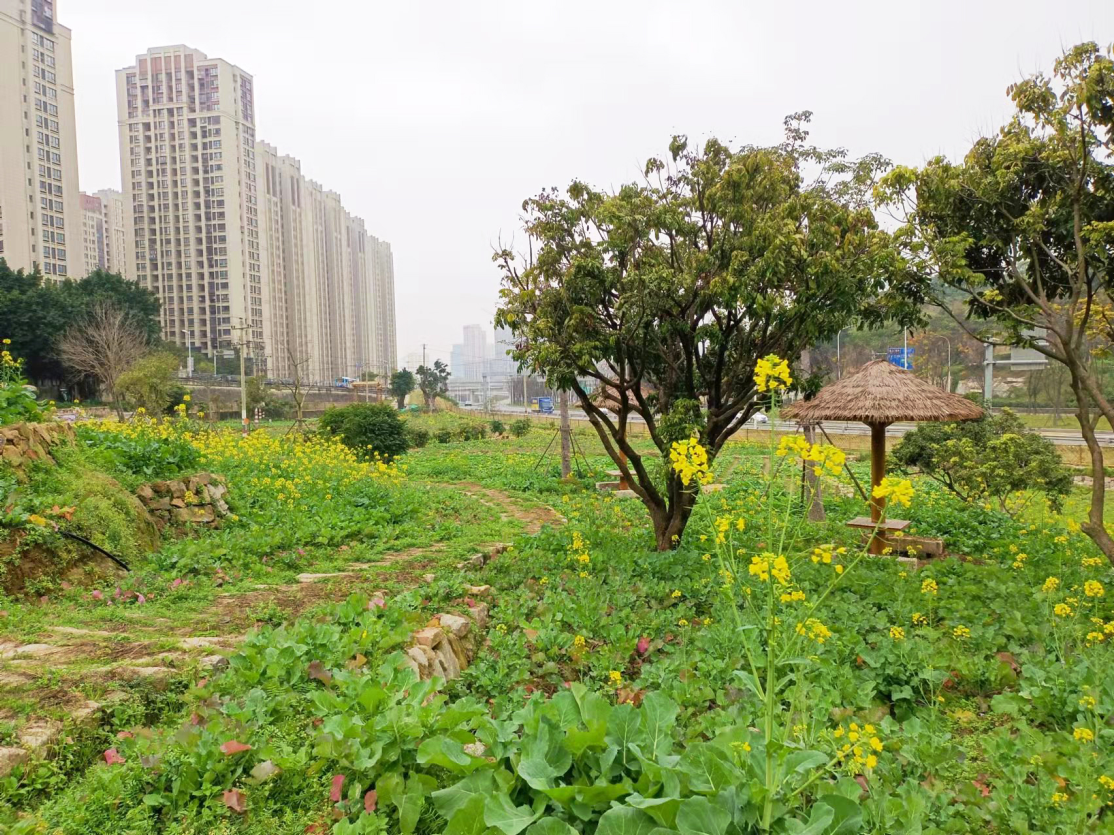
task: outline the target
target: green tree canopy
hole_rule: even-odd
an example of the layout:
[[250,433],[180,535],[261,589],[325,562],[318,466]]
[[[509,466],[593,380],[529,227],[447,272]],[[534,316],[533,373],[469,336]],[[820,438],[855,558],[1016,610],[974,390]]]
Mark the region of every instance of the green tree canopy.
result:
[[[575,180],[563,195],[552,189],[524,202],[525,231],[532,241],[532,259],[504,250],[494,256],[503,273],[502,304],[495,323],[511,327],[519,339],[514,355],[525,367],[544,373],[552,386],[573,391],[607,450],[650,512],[659,548],[671,547],[683,531],[696,499],[673,472],[658,480],[626,436],[630,420],[642,420],[665,459],[673,442],[696,434],[712,459],[759,405],[753,376],[756,360],[772,353],[795,361],[803,350],[853,322],[874,324],[896,314],[904,300],[883,295],[888,277],[904,268],[888,234],[879,228],[866,200],[873,180],[888,164],[876,154],[854,161],[841,150],[823,150],[807,145],[807,112],[786,119],[787,141],[776,147],[744,147],[736,151],[712,138],[698,152],[682,136],[672,139],[668,159],[649,159],[643,182],[627,184],[611,195]],[[602,393],[594,396],[583,381],[592,380]]]
[[12,269],[0,258],[0,336],[11,339],[13,350],[27,359],[26,374],[35,383],[60,382],[71,375],[58,355],[58,339],[70,328],[87,317],[97,303],[106,303],[127,313],[130,320],[137,324],[150,342],[157,342],[160,330],[159,317],[160,302],[154,294],[121,276],[97,270],[82,280],[46,281],[41,274]]
[[428,411],[436,411],[436,398],[447,393],[447,384],[450,374],[448,367],[440,360],[436,360],[431,368],[424,365],[419,366],[417,370],[417,384],[422,392]]
[[1114,405],[1104,390],[1094,359],[1109,353],[1114,336],[1114,290],[1111,286],[1114,242],[1114,62],[1094,42],[1069,49],[1055,64],[1051,77],[1039,72],[1008,89],[1016,112],[995,135],[977,140],[961,164],[938,157],[919,170],[901,167],[889,173],[879,185],[878,196],[904,213],[905,224],[896,234],[914,268],[901,275],[904,293],[928,295],[939,303],[945,290],[961,293],[966,300],[965,326],[971,331],[970,318],[991,325],[984,338],[998,343],[1031,347],[1068,370],[1079,422],[1095,475],[1088,520],[1081,526],[1114,563],[1114,542],[1104,524],[1105,492],[1102,449],[1093,429],[1099,415],[1114,423]]
[[390,392],[397,400],[398,409],[402,409],[405,405],[405,398],[415,389],[416,383],[414,374],[404,368],[393,373],[390,379]]

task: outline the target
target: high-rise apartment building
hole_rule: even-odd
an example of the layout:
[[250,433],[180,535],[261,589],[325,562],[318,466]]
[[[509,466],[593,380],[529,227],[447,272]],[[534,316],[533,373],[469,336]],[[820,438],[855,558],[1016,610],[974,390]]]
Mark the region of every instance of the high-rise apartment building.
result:
[[184,45],[149,49],[133,66],[116,72],[127,255],[131,276],[161,297],[164,337],[209,353],[243,343],[259,369],[274,377],[291,378],[295,368],[309,381],[326,382],[371,371],[387,376],[396,362],[393,261],[389,245],[368,234],[362,221],[345,210],[339,195],[302,176],[300,161],[255,138],[253,77],[239,68]]
[[267,352],[265,331],[270,314],[264,293],[256,177],[254,91],[252,76],[233,64],[183,45],[152,48],[138,57],[135,65],[117,71],[117,94],[124,210],[131,222],[126,222],[126,256],[135,280],[160,296],[163,337],[213,355],[216,350],[249,343],[257,358]]
[[54,0],[0,0],[0,254],[12,268],[39,269],[49,278],[58,279],[79,275],[83,267],[82,238],[82,213],[79,195],[70,30],[56,22]]
[[260,181],[261,250],[264,264],[264,293],[271,316],[264,328],[274,375],[289,378],[296,369],[310,380],[325,382],[372,372],[385,378],[396,366],[393,261],[389,245],[368,234],[363,221],[346,211],[338,194],[303,176],[300,162],[260,140],[256,152]]
[[105,259],[104,268],[110,272],[118,274],[126,278],[133,278],[136,270],[128,261],[127,256],[126,239],[127,231],[125,223],[130,220],[130,213],[125,213],[122,193],[113,189],[102,189],[93,195],[101,201],[105,234]]
[[82,278],[97,269],[105,269],[107,265],[106,250],[106,236],[103,205],[99,197],[80,193],[80,199],[82,214],[82,227],[81,231],[83,266],[79,274]]

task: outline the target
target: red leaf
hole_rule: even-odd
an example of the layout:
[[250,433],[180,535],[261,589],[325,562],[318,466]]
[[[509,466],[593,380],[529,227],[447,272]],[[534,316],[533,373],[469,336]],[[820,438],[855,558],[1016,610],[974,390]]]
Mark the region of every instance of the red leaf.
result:
[[103,592],[99,590],[93,590],[92,595],[93,599],[98,600],[103,599]]
[[377,792],[374,790],[370,790],[365,794],[364,801],[364,807],[366,812],[371,813],[376,810],[377,802]]
[[325,684],[329,684],[332,679],[332,675],[319,660],[314,660],[308,666],[307,674],[310,679],[316,679]]
[[222,800],[224,805],[232,811],[243,814],[246,810],[246,798],[244,794],[236,789],[223,791]]
[[221,752],[226,756],[231,756],[243,752],[251,750],[251,746],[235,740],[229,740],[220,746]]
[[109,748],[104,752],[103,756],[107,765],[111,766],[117,764],[121,764],[125,762],[125,758],[121,757],[115,748]]
[[636,650],[639,655],[644,655],[648,652],[650,645],[650,639],[646,636],[642,636],[637,643]]
[[340,802],[341,798],[342,787],[345,780],[345,775],[341,774],[336,774],[332,779],[330,795],[330,801],[334,803]]
[[384,599],[382,596],[376,595],[369,600],[367,607],[369,610],[374,608],[385,609],[386,604]]
[[136,595],[137,604],[146,604],[146,597],[141,593]]
[[125,730],[121,730],[116,735],[118,739],[125,739],[132,738],[135,736],[132,732]]

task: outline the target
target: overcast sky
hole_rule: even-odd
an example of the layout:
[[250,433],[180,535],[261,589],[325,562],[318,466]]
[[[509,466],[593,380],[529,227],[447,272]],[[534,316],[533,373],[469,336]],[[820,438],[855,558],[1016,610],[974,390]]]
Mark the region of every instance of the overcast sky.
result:
[[1083,40],[1114,41],[1114,0],[889,0],[885,2],[713,2],[642,0],[403,1],[353,0],[202,0],[170,4],[140,0],[58,0],[57,20],[72,29],[81,189],[120,188],[114,73],[149,47],[183,43],[241,66],[255,77],[257,135],[301,160],[304,174],[341,193],[348,211],[365,218],[369,231],[393,244],[400,360],[426,342],[431,357],[447,358],[465,323],[491,323],[500,279],[490,259],[493,244],[516,233],[522,200],[547,186],[564,186],[575,177],[605,188],[636,179],[647,156],[664,153],[672,133],[717,137],[733,144],[778,142],[784,115],[802,109],[814,110],[813,139],[823,146],[845,146],[856,154],[877,150],[896,162],[917,164],[938,153],[959,157],[976,137],[996,129],[1008,112],[1007,85],[1038,69],[1048,69],[1062,49]]

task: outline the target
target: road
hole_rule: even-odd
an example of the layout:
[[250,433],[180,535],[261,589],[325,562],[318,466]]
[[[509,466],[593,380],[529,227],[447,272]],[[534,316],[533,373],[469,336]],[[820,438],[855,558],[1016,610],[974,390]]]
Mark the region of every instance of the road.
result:
[[[1059,446],[1085,446],[1081,433],[1061,429],[1036,429],[1037,432]],[[870,428],[864,423],[838,421],[825,421],[822,426],[829,434],[856,435],[870,435]],[[885,430],[888,437],[900,437],[916,427],[916,423],[894,423]],[[1101,446],[1114,448],[1114,432],[1100,431],[1095,433]],[[494,406],[493,411],[503,414],[523,416],[525,413],[521,407],[503,406]],[[789,421],[773,421],[772,428],[782,432],[792,432],[796,430],[797,423]],[[587,417],[578,409],[570,409],[570,419],[587,422]],[[766,430],[771,428],[771,423],[759,424],[747,423],[747,430]],[[634,423],[642,423],[641,419],[633,415],[630,420]],[[556,411],[547,417],[556,418]]]

